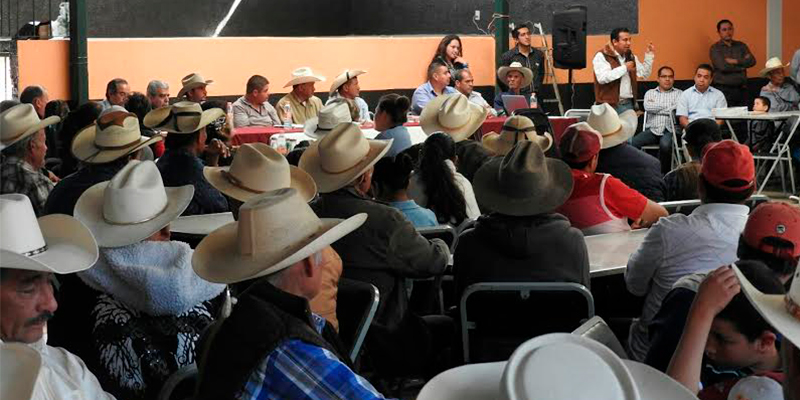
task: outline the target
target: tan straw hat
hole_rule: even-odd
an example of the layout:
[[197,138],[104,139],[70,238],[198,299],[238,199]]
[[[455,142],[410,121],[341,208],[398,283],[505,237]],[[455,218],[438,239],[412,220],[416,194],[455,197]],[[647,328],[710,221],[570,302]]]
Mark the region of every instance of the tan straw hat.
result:
[[322,82],[327,79],[323,76],[315,74],[310,67],[301,67],[296,69],[292,73],[292,78],[283,86],[286,87],[312,82]]
[[301,157],[299,167],[309,173],[317,184],[320,193],[329,193],[344,187],[363,174],[378,161],[390,148],[393,140],[367,140],[358,125],[354,123],[341,123],[320,140],[311,144]]
[[243,144],[235,154],[230,166],[222,167],[205,167],[203,171],[205,177],[210,184],[225,194],[243,202],[259,194],[282,188],[291,187],[297,189],[303,199],[307,202],[312,200],[316,195],[316,184],[309,174],[295,166],[291,166],[285,157],[269,146],[263,143]]
[[785,68],[791,65],[788,63],[784,65],[779,57],[773,57],[768,59],[765,64],[765,68],[760,71],[759,74],[760,76],[765,77],[773,70]]
[[77,201],[74,211],[75,217],[88,226],[98,241],[99,247],[120,247],[140,242],[169,224],[183,212],[192,200],[195,188],[191,185],[178,187],[164,187],[160,173],[154,162],[132,160],[109,181],[99,183],[86,190]]
[[42,359],[40,353],[33,348],[22,343],[0,343],[0,377],[0,398],[4,400],[28,400],[32,399],[36,385],[42,366]]
[[358,69],[350,70],[348,69],[343,72],[334,79],[332,83],[330,88],[329,95],[331,96],[343,85],[351,79],[352,79],[368,72],[364,70],[356,70]]
[[337,219],[319,219],[295,189],[285,188],[258,195],[245,202],[240,209],[239,220],[223,226],[212,232],[199,243],[192,257],[193,268],[197,275],[210,282],[230,284],[276,273],[309,257],[361,226],[368,216],[362,212],[345,220]]
[[50,125],[57,123],[61,120],[59,116],[50,116],[41,121],[32,104],[19,104],[0,113],[0,150],[4,149],[9,146],[29,136]]
[[197,87],[209,85],[213,83],[213,80],[205,80],[203,77],[196,73],[192,73],[182,78],[181,83],[182,83],[182,87],[178,93],[176,98],[180,99],[189,91]]
[[607,103],[597,105],[593,105],[587,118],[587,122],[590,126],[601,134],[603,138],[602,148],[604,149],[616,146],[630,139],[634,134],[638,124],[638,120],[635,111],[628,110],[619,115],[614,108]]
[[532,122],[528,117],[516,115],[508,118],[504,123],[500,134],[493,132],[488,133],[482,137],[482,145],[496,155],[503,156],[510,152],[516,143],[523,140],[528,140],[537,143],[545,153],[552,146],[553,140],[551,135],[546,132],[542,135],[538,135]]
[[147,127],[172,133],[189,134],[197,131],[206,126],[212,122],[225,115],[224,110],[217,108],[212,108],[204,111],[199,103],[187,101],[182,101],[172,105],[156,109],[149,112],[145,116],[142,123]]
[[127,112],[113,111],[101,115],[96,122],[78,133],[72,141],[72,153],[77,159],[89,163],[98,164],[110,162],[137,151],[151,144],[163,140],[159,134],[149,138],[141,135],[137,115]]
[[523,76],[523,81],[521,87],[526,87],[530,85],[532,81],[533,75],[532,71],[529,68],[522,66],[522,64],[518,62],[513,62],[508,66],[503,66],[498,69],[497,73],[499,79],[503,82],[507,82],[506,80],[507,74],[511,71],[516,71],[520,72]]
[[441,95],[428,102],[422,111],[420,117],[420,125],[424,132],[428,135],[438,132],[444,132],[451,136],[455,142],[460,142],[473,135],[485,120],[488,114],[488,109],[471,102],[461,93],[450,93],[452,94]]
[[785,295],[771,294],[765,294],[752,285],[737,266],[734,263],[733,268],[741,285],[741,289],[749,300],[764,319],[778,331],[782,335],[796,346],[800,346],[800,268],[795,271],[791,286],[789,290]]
[[321,108],[318,117],[309,118],[304,125],[304,132],[307,136],[318,139],[329,133],[335,127],[341,123],[353,122],[349,107],[347,103],[343,101],[332,101]]

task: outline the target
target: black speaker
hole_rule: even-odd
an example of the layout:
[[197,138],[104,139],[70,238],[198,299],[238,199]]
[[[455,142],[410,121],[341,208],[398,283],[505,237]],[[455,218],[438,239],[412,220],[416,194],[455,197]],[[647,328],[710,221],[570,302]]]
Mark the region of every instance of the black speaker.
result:
[[587,8],[584,6],[572,6],[565,10],[555,12],[553,18],[553,51],[554,67],[564,69],[582,69],[586,67]]

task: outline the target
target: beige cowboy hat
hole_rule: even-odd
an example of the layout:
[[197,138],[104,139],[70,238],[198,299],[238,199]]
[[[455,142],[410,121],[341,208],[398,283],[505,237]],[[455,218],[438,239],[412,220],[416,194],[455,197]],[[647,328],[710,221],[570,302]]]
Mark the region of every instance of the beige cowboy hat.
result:
[[230,284],[276,273],[315,254],[362,225],[368,216],[364,212],[345,219],[319,219],[296,189],[284,188],[254,196],[241,206],[238,221],[223,226],[212,232],[201,241],[194,252],[192,259],[193,268],[197,275],[210,282]]
[[367,140],[358,125],[354,123],[341,123],[320,140],[311,144],[303,154],[299,162],[299,167],[309,173],[317,184],[320,193],[329,193],[344,187],[363,174],[383,157],[390,148],[393,140]]
[[32,399],[36,385],[42,366],[42,358],[38,351],[27,345],[20,343],[0,343],[0,377],[0,397],[4,400],[28,400]]
[[28,196],[20,194],[6,194],[0,196],[0,264],[0,268],[10,268],[66,274],[85,270],[93,266],[98,257],[98,246],[90,230],[75,218],[61,214],[51,214],[37,219]]
[[590,126],[601,134],[603,138],[602,148],[604,149],[613,147],[625,142],[633,136],[636,130],[638,123],[637,114],[632,110],[628,110],[619,115],[613,107],[607,103],[592,106],[586,121]]
[[137,115],[125,111],[112,111],[101,115],[96,122],[78,133],[73,140],[71,149],[74,156],[78,159],[87,163],[98,164],[110,162],[137,151],[151,144],[163,140],[160,135],[149,137],[142,136]]
[[179,187],[164,187],[160,173],[154,162],[132,160],[109,181],[99,183],[86,190],[77,201],[74,211],[75,217],[86,225],[98,240],[99,247],[104,248],[123,247],[146,239],[173,221],[186,209],[194,196],[194,188],[191,184]]
[[525,87],[530,85],[532,81],[533,77],[533,73],[529,68],[522,66],[522,64],[518,62],[513,62],[508,66],[503,66],[498,69],[497,73],[500,80],[505,83],[507,75],[510,71],[516,71],[520,72],[523,76],[523,81],[521,87]]
[[348,69],[343,72],[334,79],[332,83],[330,88],[329,95],[331,96],[344,84],[350,80],[368,72],[365,70],[357,70],[359,69],[351,70]]
[[561,160],[545,157],[541,147],[534,142],[523,140],[516,144],[510,152],[503,157],[494,157],[478,169],[474,176],[472,184],[479,204],[501,214],[516,216],[525,216],[541,214],[553,211],[568,199],[573,189],[573,180],[569,166]]
[[41,121],[32,104],[19,104],[0,113],[0,150],[4,149],[9,146],[29,136],[50,125],[57,123],[61,120],[59,116],[50,116]]
[[488,114],[488,109],[471,102],[461,93],[450,93],[452,94],[441,95],[428,102],[422,111],[420,117],[420,125],[423,131],[428,135],[438,132],[444,132],[451,136],[455,142],[460,142],[473,135],[485,120]]
[[302,67],[295,69],[292,73],[292,78],[284,85],[284,89],[286,87],[312,82],[323,82],[327,79],[323,76],[315,74],[310,67]]
[[516,143],[523,140],[533,141],[542,148],[545,153],[552,146],[553,140],[551,135],[546,132],[542,135],[538,135],[532,122],[528,117],[516,115],[508,118],[504,123],[500,134],[493,132],[488,133],[482,137],[482,145],[496,155],[503,156],[510,152]]
[[309,174],[299,168],[289,164],[286,158],[268,145],[263,143],[243,144],[235,154],[230,166],[222,167],[205,167],[203,171],[205,177],[210,184],[225,194],[243,202],[259,194],[282,188],[291,187],[297,189],[303,199],[307,202],[312,200],[316,195],[316,184]]
[[225,115],[224,110],[217,108],[212,108],[204,111],[199,103],[187,101],[182,101],[177,103],[150,111],[145,116],[142,123],[147,127],[172,133],[187,134],[195,132],[206,126],[212,122]]
[[341,123],[353,122],[349,107],[347,103],[343,101],[332,101],[321,108],[318,116],[310,118],[304,123],[304,133],[308,136],[315,139],[319,139],[330,132],[336,126]]
[[187,92],[197,87],[213,84],[214,80],[205,80],[203,77],[196,73],[192,73],[182,78],[181,83],[182,83],[182,87],[178,93],[177,96],[178,99],[182,98]]
[[[777,330],[782,335],[796,346],[800,346],[800,268],[795,272],[790,289],[785,295],[769,294],[765,294],[752,285],[737,266],[734,263],[733,268],[740,283],[741,289],[749,300],[765,320]],[[779,224],[775,229],[781,229]]]
[[779,57],[773,57],[768,59],[765,64],[765,68],[760,71],[759,74],[760,76],[765,77],[772,71],[778,69],[782,69],[790,66],[790,63],[785,64],[784,65]]

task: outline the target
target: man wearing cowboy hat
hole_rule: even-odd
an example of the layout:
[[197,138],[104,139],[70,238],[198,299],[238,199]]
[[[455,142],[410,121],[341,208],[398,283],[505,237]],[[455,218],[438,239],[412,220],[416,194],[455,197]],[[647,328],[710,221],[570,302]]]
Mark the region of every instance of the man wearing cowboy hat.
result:
[[325,82],[325,77],[314,73],[310,67],[302,67],[292,71],[292,78],[284,86],[284,88],[291,86],[293,90],[277,102],[278,115],[285,122],[291,122],[295,124],[304,124],[308,119],[318,116],[320,110],[323,106],[321,99],[314,95],[316,82]]
[[260,75],[254,75],[248,79],[246,87],[246,94],[238,99],[232,105],[233,109],[234,127],[260,126],[276,126],[282,124],[274,107],[268,102],[269,94],[269,81],[264,77]]
[[608,103],[619,113],[636,108],[636,103],[638,87],[637,78],[646,78],[651,74],[654,57],[654,47],[651,42],[647,46],[644,62],[640,62],[638,58],[631,52],[631,38],[630,31],[626,28],[622,27],[613,29],[610,34],[610,42],[605,44],[595,55],[593,61],[595,104]]
[[310,312],[308,303],[320,290],[321,277],[320,264],[322,250],[359,228],[368,217],[363,213],[344,219],[318,218],[295,188],[285,188],[260,194],[250,199],[240,208],[240,220],[215,230],[200,242],[191,261],[198,276],[209,281],[230,284],[249,281],[249,288],[239,298],[230,316],[210,330],[203,346],[204,352],[199,365],[198,399],[256,398],[266,395],[276,398],[383,398],[367,381],[355,374],[331,327],[319,316]]
[[521,95],[525,97],[528,104],[531,103],[530,93],[526,94],[522,92],[522,87],[529,87],[533,79],[533,73],[529,68],[523,67],[521,63],[517,62],[513,62],[508,66],[502,66],[497,70],[498,79],[506,84],[508,90],[497,94],[494,100],[494,107],[498,113],[504,111],[508,114],[503,101],[503,96],[516,95]]
[[0,165],[0,194],[17,193],[26,195],[31,201],[36,216],[43,215],[47,198],[55,184],[42,171],[45,165],[45,159],[47,148],[44,128],[60,121],[60,117],[53,116],[40,120],[33,106],[29,104],[20,104],[0,113],[0,149],[5,157]]
[[182,78],[181,80],[182,86],[176,97],[180,101],[184,100],[184,95],[186,101],[201,103],[207,100],[207,86],[213,83],[213,80],[205,80],[203,77],[196,73],[192,73]]
[[733,22],[724,18],[717,23],[717,30],[720,40],[710,47],[709,56],[716,73],[713,85],[723,93],[729,106],[747,106],[747,69],[756,65],[756,59],[745,43],[733,40],[734,30]]
[[797,111],[800,103],[800,93],[798,93],[798,84],[793,78],[785,76],[785,68],[790,64],[783,64],[779,58],[773,57],[766,62],[765,68],[760,71],[760,76],[769,78],[769,83],[761,89],[760,95],[769,99],[771,104],[770,112]]
[[547,131],[542,135],[538,135],[535,129],[533,122],[527,117],[519,115],[508,117],[504,123],[500,134],[491,132],[483,136],[481,141],[484,147],[497,156],[504,156],[509,153],[514,146],[520,141],[527,140],[536,142],[542,149],[545,152],[551,148],[553,142],[552,137]]
[[[41,358],[42,371],[34,389],[35,398],[49,398],[54,394],[65,397],[77,396],[82,398],[113,399],[114,397],[104,392],[97,380],[81,359],[64,349],[50,346],[46,343],[45,328],[58,306],[54,295],[53,274],[69,274],[91,268],[98,257],[97,245],[90,231],[76,219],[62,215],[53,215],[42,217],[37,220],[28,198],[19,194],[0,195],[0,235],[4,239],[0,245],[0,343],[22,343],[36,350]],[[14,385],[4,381],[3,386]],[[10,372],[3,370],[3,377]]]
[[124,107],[130,94],[130,91],[128,83],[125,79],[119,78],[115,78],[108,82],[106,90],[105,99],[100,103],[103,110],[109,109],[110,107],[115,105]]
[[451,78],[450,71],[446,65],[438,61],[434,61],[429,64],[427,71],[427,81],[414,90],[412,97],[412,106],[410,111],[419,116],[429,102],[439,96],[457,92],[453,87],[448,86]]
[[358,76],[365,74],[368,71],[362,70],[346,70],[335,78],[331,85],[329,96],[326,105],[338,98],[342,98],[349,99],[354,101],[359,111],[359,122],[370,122],[372,121],[369,115],[369,109],[367,103],[359,96],[360,90]]
[[149,138],[141,135],[139,123],[137,116],[133,114],[113,108],[103,112],[95,123],[79,132],[73,140],[71,148],[73,156],[84,163],[84,167],[60,181],[50,194],[45,205],[45,214],[63,214],[72,215],[75,204],[86,189],[100,182],[108,181],[127,164],[130,160],[139,158],[139,152],[145,147],[162,140],[161,136],[157,135]]

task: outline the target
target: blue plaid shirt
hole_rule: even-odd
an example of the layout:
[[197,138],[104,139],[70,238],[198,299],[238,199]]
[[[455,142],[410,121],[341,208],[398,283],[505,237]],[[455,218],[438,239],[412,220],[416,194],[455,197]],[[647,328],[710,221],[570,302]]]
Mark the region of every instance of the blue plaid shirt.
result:
[[[287,341],[277,347],[259,366],[249,378],[239,398],[256,400],[277,399],[385,399],[382,395],[366,380],[354,372],[329,351],[317,346],[296,339]],[[326,320],[313,313],[316,330],[321,333]]]

